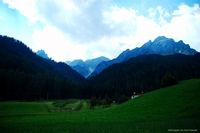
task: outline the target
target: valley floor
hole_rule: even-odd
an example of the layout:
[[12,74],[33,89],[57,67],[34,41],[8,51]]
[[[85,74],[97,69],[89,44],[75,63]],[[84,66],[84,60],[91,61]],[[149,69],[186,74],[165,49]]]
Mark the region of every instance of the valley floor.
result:
[[[0,132],[5,133],[9,133],[13,132],[22,133],[26,132],[33,133],[45,132],[52,133],[58,132],[61,133],[95,133],[130,133],[137,132],[148,133],[155,132],[153,133],[172,132],[200,132],[200,113],[200,96],[199,98],[200,90],[200,79],[194,79],[192,80],[183,81],[176,85],[171,87],[163,88],[159,90],[151,92],[120,105],[114,106],[108,109],[98,109],[98,106],[93,110],[88,109],[87,102],[84,102],[83,108],[77,111],[65,112],[49,112],[45,106],[42,102],[0,102]],[[51,102],[46,103],[53,107]],[[79,105],[79,101],[73,103]],[[73,104],[71,102],[70,108]]]

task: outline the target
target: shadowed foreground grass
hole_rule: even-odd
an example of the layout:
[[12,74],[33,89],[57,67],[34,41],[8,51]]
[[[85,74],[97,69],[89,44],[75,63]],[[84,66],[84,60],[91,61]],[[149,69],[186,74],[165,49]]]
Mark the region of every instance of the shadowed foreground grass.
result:
[[[88,110],[85,108],[84,111],[64,112],[47,112],[43,104],[38,102],[0,102],[0,132],[22,132],[20,133],[28,132],[33,133],[44,132],[55,133],[53,132],[66,133],[73,133],[71,132],[80,133],[95,133],[93,132],[100,133],[118,133],[122,132],[124,133],[141,132],[145,133],[152,132],[165,132],[187,130],[200,131],[199,124],[200,126],[200,96],[199,98],[200,90],[200,79],[195,79],[191,80],[183,81],[177,85],[170,87],[160,89],[149,93],[120,105],[108,109],[98,110]],[[85,105],[83,107],[86,107],[86,103]]]

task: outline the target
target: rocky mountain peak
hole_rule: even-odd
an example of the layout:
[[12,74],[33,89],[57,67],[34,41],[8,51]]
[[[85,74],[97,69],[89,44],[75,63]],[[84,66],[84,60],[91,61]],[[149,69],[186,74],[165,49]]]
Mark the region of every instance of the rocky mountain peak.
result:
[[37,55],[47,59],[50,59],[47,54],[46,54],[44,50],[40,49],[42,50],[38,50],[36,53]]
[[137,48],[130,50],[128,49],[124,51],[116,58],[112,60],[105,62],[100,63],[96,68],[92,75],[96,75],[109,66],[113,64],[123,62],[133,57],[135,57],[141,55],[155,54],[166,55],[170,55],[180,53],[178,54],[193,55],[198,52],[190,47],[188,44],[186,44],[181,40],[177,42],[176,42],[171,38],[167,38],[164,36],[158,36],[153,42],[150,40],[144,44],[144,45],[139,48]]

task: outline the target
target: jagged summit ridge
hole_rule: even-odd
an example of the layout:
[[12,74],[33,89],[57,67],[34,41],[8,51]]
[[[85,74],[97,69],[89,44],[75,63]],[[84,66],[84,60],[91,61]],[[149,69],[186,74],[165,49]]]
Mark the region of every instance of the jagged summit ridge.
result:
[[198,52],[190,47],[188,44],[186,44],[181,40],[177,42],[176,42],[171,38],[167,38],[164,36],[158,36],[153,42],[150,40],[143,45],[141,47],[130,50],[128,49],[124,51],[116,58],[112,60],[105,62],[100,63],[96,68],[94,72],[92,73],[90,77],[96,75],[109,66],[113,64],[122,62],[127,60],[133,57],[140,55],[156,54],[165,55],[178,54],[176,53],[188,55],[193,55]]
[[163,36],[157,38],[152,42],[150,41],[144,44],[141,48],[141,49],[143,48],[148,49],[149,53],[152,54],[158,54],[165,55],[174,54],[178,53],[188,55],[192,55],[196,53],[196,50],[189,48],[191,47],[187,44],[186,44],[181,40],[177,42],[176,42],[172,39],[171,38],[169,39]]

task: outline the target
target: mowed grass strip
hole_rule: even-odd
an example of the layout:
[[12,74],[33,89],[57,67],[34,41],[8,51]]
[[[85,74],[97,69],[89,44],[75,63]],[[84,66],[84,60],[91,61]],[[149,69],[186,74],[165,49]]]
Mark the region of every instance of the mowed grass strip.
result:
[[[109,109],[100,109],[84,111],[64,112],[52,113],[48,113],[44,115],[32,115],[16,116],[15,114],[4,117],[0,117],[0,125],[1,131],[8,132],[47,132],[51,133],[55,132],[64,133],[70,132],[93,133],[93,132],[100,133],[104,132],[109,133],[118,133],[122,132],[124,133],[141,132],[145,133],[152,132],[169,132],[170,129],[194,129],[200,131],[199,127],[200,123],[200,117],[198,112],[200,111],[200,96],[199,98],[200,90],[200,79],[192,79],[194,80],[182,81],[177,85],[170,87],[160,89],[153,92],[147,93],[142,96],[135,99],[129,101],[123,104],[113,107]],[[43,111],[42,107],[39,111],[35,111],[31,114],[36,114]],[[11,104],[11,106],[9,106],[10,110],[16,105]],[[30,110],[25,110],[29,111],[24,114],[28,114]],[[12,111],[9,113],[12,114]]]
[[81,100],[76,100],[74,101],[69,103],[64,106],[66,108],[75,108],[79,105],[80,101]]
[[24,115],[41,114],[46,114],[47,112],[46,108],[44,106],[41,102],[0,102],[0,117],[3,117],[9,115],[13,116],[18,115]]
[[88,102],[90,101],[84,100],[82,104],[82,106],[80,110],[78,111],[88,111],[89,109],[89,107]]

